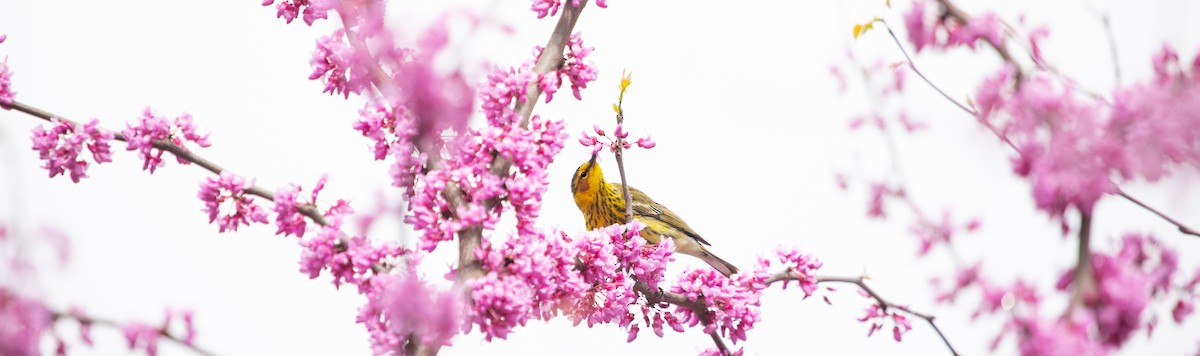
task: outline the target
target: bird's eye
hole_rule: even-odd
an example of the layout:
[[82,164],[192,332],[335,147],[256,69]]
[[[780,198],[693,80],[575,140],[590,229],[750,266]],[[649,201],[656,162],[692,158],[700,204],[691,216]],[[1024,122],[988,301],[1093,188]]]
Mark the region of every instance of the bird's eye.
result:
[[586,178],[588,173],[588,172],[589,171],[585,170],[580,174],[580,178]]

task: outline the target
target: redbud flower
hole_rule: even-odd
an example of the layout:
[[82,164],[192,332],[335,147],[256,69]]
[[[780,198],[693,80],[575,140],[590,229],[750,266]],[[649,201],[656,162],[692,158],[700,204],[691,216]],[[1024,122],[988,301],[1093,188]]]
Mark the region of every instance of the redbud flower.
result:
[[96,163],[111,162],[111,153],[109,142],[113,137],[113,133],[99,128],[98,121],[94,119],[85,125],[76,125],[62,120],[54,119],[51,127],[48,131],[41,126],[34,128],[32,137],[34,150],[39,152],[39,157],[46,162],[43,168],[48,169],[50,178],[68,172],[73,182],[78,183],[81,178],[87,177],[86,173],[89,163],[78,157],[85,146],[92,153],[93,159]]
[[295,235],[298,237],[303,237],[306,227],[306,220],[304,216],[300,214],[297,208],[299,204],[296,199],[296,196],[299,192],[301,188],[293,184],[289,184],[280,188],[275,192],[275,205],[273,210],[277,213],[275,220],[278,229],[276,234]]
[[132,322],[122,326],[122,331],[130,350],[135,350],[142,347],[149,356],[155,356],[157,353],[157,346],[160,333],[159,329],[142,323]]
[[9,355],[39,355],[39,344],[43,335],[52,325],[51,315],[39,301],[23,298],[0,286],[0,354]]
[[254,182],[225,171],[218,178],[208,177],[201,185],[198,197],[205,202],[205,210],[209,213],[210,223],[218,221],[219,231],[224,232],[228,230],[236,231],[239,225],[249,225],[251,221],[261,223],[268,223],[266,213],[244,193],[245,189],[252,187]]
[[637,145],[642,148],[647,149],[648,149],[652,148],[656,146],[656,142],[652,140],[650,136],[645,136],[647,137],[640,138],[636,141]]
[[362,63],[364,59],[348,44],[343,40],[344,32],[341,28],[330,35],[322,37],[317,40],[317,46],[310,61],[313,71],[308,79],[313,80],[324,78],[325,86],[322,93],[341,94],[346,98],[352,93],[357,94],[364,90],[369,83],[369,72],[367,67]]
[[[719,331],[731,339],[734,343],[746,340],[746,333],[760,319],[759,302],[759,292],[734,285],[730,280],[711,268],[687,270],[671,288],[671,292],[682,294],[691,300],[698,300],[702,295],[711,317],[711,323],[705,328],[705,332]],[[687,307],[676,307],[675,312],[683,319],[693,323],[699,320],[700,316]]]
[[[201,147],[209,147],[208,135],[201,135],[196,132],[196,128],[190,115],[186,113],[174,120],[174,125],[164,117],[155,116],[148,106],[136,124],[128,124],[126,129],[121,132],[127,142],[126,150],[137,151],[144,161],[143,168],[152,174],[156,169],[165,165],[162,158],[165,151],[153,146],[158,141],[165,140],[187,151],[186,141],[190,141]],[[178,156],[176,161],[181,164],[190,164],[190,162]]]
[[[0,62],[0,104],[11,105],[14,99],[15,93],[12,89],[11,82],[11,77],[13,73],[10,70],[7,64],[7,57],[4,61]],[[8,107],[4,107],[5,110],[8,110]]]

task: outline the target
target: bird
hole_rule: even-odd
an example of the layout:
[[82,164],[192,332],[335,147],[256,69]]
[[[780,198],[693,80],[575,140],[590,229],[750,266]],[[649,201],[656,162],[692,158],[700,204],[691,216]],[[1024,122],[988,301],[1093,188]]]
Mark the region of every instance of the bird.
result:
[[[638,189],[629,186],[630,195],[633,202],[633,217],[647,226],[641,232],[641,236],[649,243],[658,244],[663,236],[671,238],[675,246],[675,251],[699,258],[727,277],[738,272],[737,267],[711,253],[706,247],[711,245],[676,214]],[[571,188],[575,202],[584,216],[588,230],[626,222],[625,213],[626,209],[622,183],[607,183],[597,160],[597,155],[593,154],[591,159],[578,167],[571,181]]]

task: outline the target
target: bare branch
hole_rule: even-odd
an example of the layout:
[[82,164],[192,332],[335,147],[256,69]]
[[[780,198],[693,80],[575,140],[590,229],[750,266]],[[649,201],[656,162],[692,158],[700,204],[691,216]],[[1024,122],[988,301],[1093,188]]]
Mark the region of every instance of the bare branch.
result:
[[1200,237],[1200,233],[1170,217],[1156,209],[1151,207],[1122,190],[1118,188],[1116,194],[1154,214],[1171,224],[1176,226],[1179,232],[1188,235],[1196,236]]

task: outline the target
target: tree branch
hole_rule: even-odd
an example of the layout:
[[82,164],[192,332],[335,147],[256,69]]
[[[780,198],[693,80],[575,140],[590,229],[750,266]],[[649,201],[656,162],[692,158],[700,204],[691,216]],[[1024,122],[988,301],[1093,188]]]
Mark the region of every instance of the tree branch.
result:
[[[915,73],[930,86],[943,96],[965,112],[975,117],[977,122],[985,127],[1017,153],[1021,154],[1020,148],[997,128],[989,122],[979,117],[978,112],[966,106],[948,95],[939,87],[930,81],[916,66],[914,62],[886,21],[880,20],[884,25],[897,47],[904,56],[909,67]],[[1170,223],[1178,227],[1180,232],[1189,235],[1200,236],[1199,232],[1188,227],[1161,212],[1150,207],[1139,200],[1121,190],[1118,185],[1116,193],[1111,193],[1122,197],[1151,212]],[[1006,51],[999,52],[1003,58],[1011,58]],[[938,0],[942,3],[949,4],[946,0]]]
[[[564,2],[561,15],[544,49],[538,58],[533,71],[541,76],[556,70],[563,64],[563,52],[582,10],[587,5],[587,0],[582,0],[576,8],[571,0]],[[466,281],[481,277],[485,274],[474,252],[481,246],[483,227],[475,224],[459,232],[459,260],[456,277],[456,284],[462,286]],[[521,118],[519,127],[528,128],[533,109],[542,94],[541,90],[537,82],[532,82],[527,85],[526,97],[519,101],[516,109]],[[451,212],[466,204],[461,187],[456,184],[448,184],[443,193],[449,203]],[[499,155],[494,155],[489,172],[502,178],[507,175],[513,163],[512,161]],[[495,198],[484,202],[484,210],[489,211],[499,203]]]
[[[67,312],[54,311],[50,311],[52,319],[55,322],[66,319],[74,320],[82,324],[98,325],[112,328],[120,331],[124,328],[122,324],[113,320],[96,318]],[[158,328],[159,336],[182,347],[190,350],[198,355],[212,356],[216,354],[204,348],[188,342],[183,337],[171,334],[166,328]]]
[[[216,164],[181,146],[177,145],[166,139],[154,140],[152,147],[168,152],[180,158],[197,165],[214,174],[219,175],[227,170]],[[58,120],[78,126],[77,122],[48,112],[43,110],[14,100],[11,104],[7,105],[0,103],[0,108],[8,108],[48,121]],[[307,204],[296,207],[298,211],[319,225],[324,226],[329,224],[314,204]],[[254,185],[244,190],[246,194],[257,196],[274,203],[275,197],[271,191],[259,185]],[[114,140],[125,142],[127,138],[120,132],[114,131]],[[348,238],[342,234],[336,247],[343,249]]]
[[1196,236],[1200,237],[1200,233],[1170,217],[1156,209],[1151,207],[1125,192],[1118,187],[1116,193],[1113,193],[1133,203],[1158,216],[1167,222],[1177,227],[1179,232],[1188,235]]
[[1090,248],[1092,217],[1089,213],[1085,213],[1081,212],[1077,253],[1077,261],[1074,276],[1074,283],[1075,289],[1071,299],[1071,302],[1067,309],[1067,314],[1069,314],[1078,307],[1082,307],[1088,296],[1093,294],[1097,287],[1097,283],[1091,261],[1091,255]]

